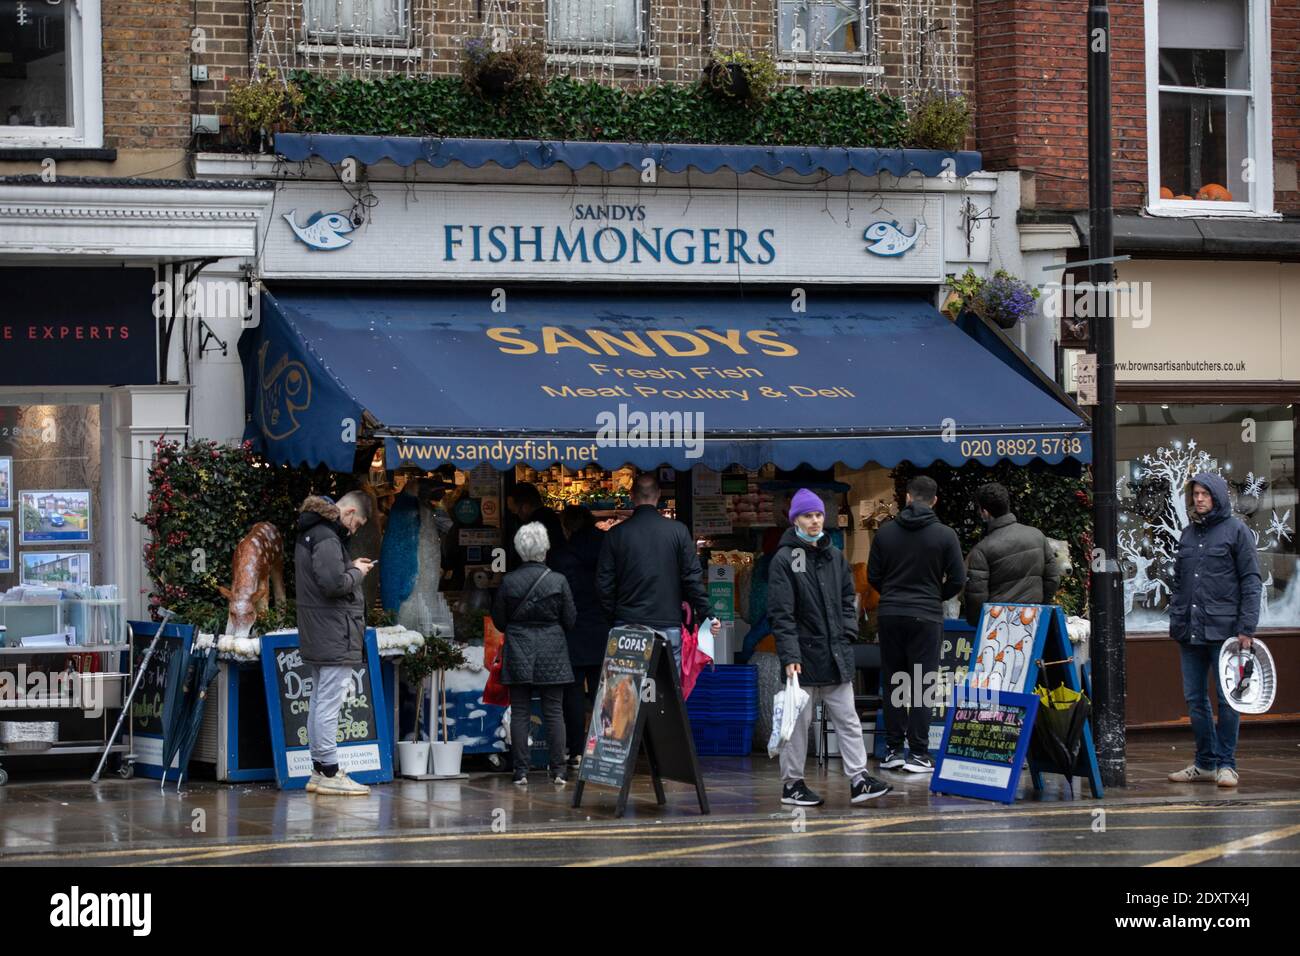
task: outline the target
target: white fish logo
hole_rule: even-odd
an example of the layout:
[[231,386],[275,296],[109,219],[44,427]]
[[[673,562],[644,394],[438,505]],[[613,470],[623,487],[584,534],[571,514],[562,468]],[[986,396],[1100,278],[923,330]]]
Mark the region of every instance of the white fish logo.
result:
[[924,234],[927,226],[914,218],[914,229],[911,235],[903,233],[897,221],[872,223],[864,232],[863,239],[873,245],[868,245],[866,251],[875,255],[888,257],[901,256],[914,247]]
[[298,239],[311,248],[323,251],[331,251],[343,248],[351,244],[352,240],[344,237],[356,228],[346,214],[339,212],[328,213],[318,212],[312,215],[304,226],[300,227],[295,223],[296,209],[282,215]]

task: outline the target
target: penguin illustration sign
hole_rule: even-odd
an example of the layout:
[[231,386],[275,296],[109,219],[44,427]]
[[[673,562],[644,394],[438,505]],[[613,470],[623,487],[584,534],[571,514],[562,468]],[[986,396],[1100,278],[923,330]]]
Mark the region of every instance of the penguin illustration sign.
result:
[[350,245],[352,240],[344,237],[356,228],[348,215],[343,212],[317,212],[311,215],[304,226],[299,226],[296,222],[296,209],[282,215],[296,237],[307,246],[317,251],[334,251]]
[[986,606],[980,620],[977,643],[973,651],[968,679],[973,687],[993,691],[1025,692],[1030,675],[1037,669],[1031,663],[1038,660],[1046,633],[1046,625],[1052,608],[1039,605],[990,604]]

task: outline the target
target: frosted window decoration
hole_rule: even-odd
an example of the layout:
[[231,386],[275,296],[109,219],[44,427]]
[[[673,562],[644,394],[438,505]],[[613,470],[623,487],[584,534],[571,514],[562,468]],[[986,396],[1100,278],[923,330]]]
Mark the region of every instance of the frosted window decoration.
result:
[[1162,49],[1225,50],[1244,50],[1247,42],[1248,13],[1246,0],[1160,0],[1158,26],[1159,44]]
[[408,0],[305,0],[305,18],[310,33],[332,35],[348,38],[406,40],[409,25]]
[[548,12],[547,38],[550,43],[572,44],[582,46],[605,43],[625,48],[633,48],[641,46],[643,17],[639,0],[547,0]]
[[[1186,499],[1193,477],[1200,472],[1218,474],[1228,483],[1234,516],[1244,522],[1252,533],[1262,580],[1259,627],[1295,627],[1300,624],[1300,569],[1295,538],[1297,503],[1292,411],[1278,407],[1125,405],[1119,419],[1120,471],[1118,475],[1120,560],[1124,581],[1125,627],[1131,633],[1166,631],[1179,539],[1193,520]],[[1243,442],[1241,421],[1247,417],[1257,420],[1257,441]]]

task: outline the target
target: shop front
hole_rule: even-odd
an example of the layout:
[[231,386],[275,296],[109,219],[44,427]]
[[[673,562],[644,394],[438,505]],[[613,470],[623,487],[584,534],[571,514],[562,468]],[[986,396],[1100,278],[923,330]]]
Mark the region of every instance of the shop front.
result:
[[[1189,519],[1184,494],[1192,476],[1204,470],[1222,475],[1229,483],[1235,513],[1253,532],[1263,584],[1258,634],[1270,648],[1281,673],[1300,668],[1300,563],[1295,536],[1297,513],[1297,402],[1300,398],[1300,316],[1295,305],[1300,287],[1300,264],[1282,262],[1143,259],[1119,265],[1121,313],[1116,321],[1120,543],[1125,570],[1125,608],[1130,686],[1143,686],[1143,695],[1129,695],[1129,722],[1134,725],[1159,725],[1185,716],[1176,648],[1168,638],[1168,607],[1177,542]],[[1269,719],[1293,719],[1300,710],[1300,695],[1283,683]]]
[[[168,342],[181,353],[181,323],[170,324],[158,309],[159,287],[171,260],[251,253],[258,205],[252,190],[208,189],[201,198],[182,188],[105,188],[75,180],[59,184],[8,182],[0,188],[0,517],[0,762],[22,755],[36,758],[98,754],[124,697],[128,619],[142,616],[142,527],[132,516],[144,511],[151,446],[161,435],[186,436],[189,386],[171,380]],[[0,768],[0,783],[21,764]]]
[[[602,524],[628,514],[628,490],[637,469],[657,469],[664,494],[660,509],[692,527],[724,630],[717,660],[726,664],[764,648],[765,556],[774,550],[789,493],[808,486],[823,496],[833,535],[864,579],[871,532],[896,508],[895,467],[1010,463],[1077,475],[1090,457],[1090,435],[1078,409],[997,331],[968,316],[956,324],[936,308],[945,276],[972,266],[988,269],[990,236],[970,230],[969,211],[989,208],[997,181],[978,174],[978,157],[798,149],[806,168],[795,170],[779,149],[709,149],[710,170],[644,147],[599,144],[597,157],[561,158],[511,143],[515,160],[402,149],[356,138],[284,137],[276,145],[293,160],[363,158],[376,178],[364,184],[282,182],[265,227],[260,320],[239,340],[245,375],[245,435],[271,462],[328,469],[374,491],[388,536],[396,529],[406,481],[419,476],[437,489],[425,504],[448,520],[434,584],[455,637],[466,642],[484,638],[483,614],[509,557],[514,487],[527,481],[555,511],[584,504]],[[482,703],[482,677],[451,680],[450,713],[466,750],[504,751],[498,715]],[[572,177],[571,184],[517,186],[491,167],[524,162]],[[639,179],[642,161],[661,165],[659,181]],[[482,645],[467,652],[481,672]]]

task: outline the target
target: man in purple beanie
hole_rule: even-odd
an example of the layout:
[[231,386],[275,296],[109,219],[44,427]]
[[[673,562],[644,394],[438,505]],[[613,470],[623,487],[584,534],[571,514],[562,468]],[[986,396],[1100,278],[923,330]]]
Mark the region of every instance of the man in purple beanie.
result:
[[850,802],[857,804],[882,796],[893,788],[867,774],[867,756],[853,692],[854,656],[850,641],[858,630],[852,573],[843,552],[833,546],[824,530],[824,504],[811,490],[801,489],[793,496],[788,514],[793,525],[783,535],[769,570],[768,613],[779,656],[787,676],[798,674],[800,684],[812,697],[800,714],[793,736],[781,752],[782,804],[815,807],[825,801],[805,785],[803,777],[809,725],[814,707],[820,701],[837,734],[843,769],[851,782]]

